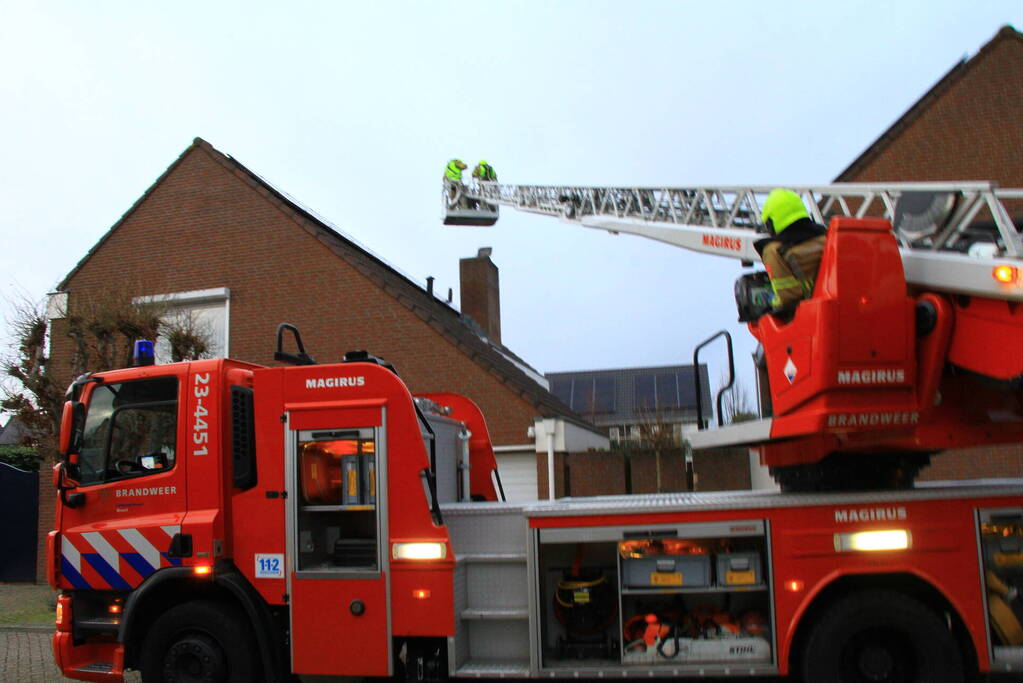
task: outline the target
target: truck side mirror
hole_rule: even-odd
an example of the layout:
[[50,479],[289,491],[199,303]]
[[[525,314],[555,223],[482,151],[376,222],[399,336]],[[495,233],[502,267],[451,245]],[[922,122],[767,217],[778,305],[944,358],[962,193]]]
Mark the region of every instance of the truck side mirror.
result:
[[79,487],[79,482],[72,477],[68,470],[70,463],[66,461],[55,465],[53,469],[53,481],[54,487],[58,490],[61,501],[65,506],[72,508],[78,507],[85,502],[85,494],[80,492],[68,494],[68,491]]
[[84,418],[84,404],[75,400],[69,400],[64,403],[62,414],[60,429],[59,449],[62,456],[66,458],[79,451],[81,439],[81,430]]

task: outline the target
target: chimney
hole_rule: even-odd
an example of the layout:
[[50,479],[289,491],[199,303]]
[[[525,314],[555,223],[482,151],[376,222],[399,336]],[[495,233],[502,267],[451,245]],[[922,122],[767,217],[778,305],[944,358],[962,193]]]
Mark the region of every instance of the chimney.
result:
[[492,251],[491,247],[484,247],[479,249],[476,257],[460,259],[460,290],[462,314],[471,318],[479,325],[490,340],[496,344],[501,344],[499,285],[498,269],[490,258]]

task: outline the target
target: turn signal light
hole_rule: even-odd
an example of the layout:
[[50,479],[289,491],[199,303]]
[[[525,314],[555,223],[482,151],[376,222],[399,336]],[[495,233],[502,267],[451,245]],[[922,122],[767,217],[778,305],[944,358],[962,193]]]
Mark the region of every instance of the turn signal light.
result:
[[206,565],[197,565],[193,567],[193,571],[194,575],[199,576],[207,576],[212,574],[212,566]]
[[784,583],[784,589],[790,592],[797,593],[802,591],[804,587],[804,582],[801,580],[789,580]]
[[72,620],[72,599],[70,595],[62,594],[57,598],[56,607],[55,624],[57,631],[68,632],[71,630]]
[[415,589],[412,593],[414,598],[419,599],[428,599],[431,595],[431,591],[428,589]]
[[1011,284],[1017,282],[1019,279],[1019,270],[1017,267],[1009,265],[998,265],[993,270],[993,277],[997,282],[1005,284]]

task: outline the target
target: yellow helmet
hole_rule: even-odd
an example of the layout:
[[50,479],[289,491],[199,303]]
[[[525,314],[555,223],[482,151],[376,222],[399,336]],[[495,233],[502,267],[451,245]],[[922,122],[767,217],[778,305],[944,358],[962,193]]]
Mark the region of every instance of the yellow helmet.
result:
[[800,219],[810,217],[801,199],[794,191],[778,188],[770,192],[762,208],[761,218],[765,225],[772,227],[775,234],[780,233],[793,223]]

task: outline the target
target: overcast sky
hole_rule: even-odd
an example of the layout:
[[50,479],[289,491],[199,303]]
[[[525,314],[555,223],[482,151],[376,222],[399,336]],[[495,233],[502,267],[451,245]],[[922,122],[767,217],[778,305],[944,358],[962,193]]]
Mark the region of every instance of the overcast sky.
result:
[[490,161],[504,183],[655,186],[827,183],[838,174],[962,57],[972,55],[1006,23],[1023,28],[1023,2],[1014,1],[838,2],[407,2],[38,2],[0,0],[0,127],[8,133],[0,157],[0,221],[5,315],[12,297],[41,300],[198,135],[280,187],[421,284],[432,274],[441,292],[457,286],[458,260],[490,245],[501,276],[503,342],[541,372],[688,363],[695,344],[721,328],[732,330],[745,374],[753,344],[735,314],[732,288],[739,264],[627,236],[614,236],[507,209],[495,228],[447,228],[440,223],[440,177],[449,157]]

